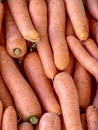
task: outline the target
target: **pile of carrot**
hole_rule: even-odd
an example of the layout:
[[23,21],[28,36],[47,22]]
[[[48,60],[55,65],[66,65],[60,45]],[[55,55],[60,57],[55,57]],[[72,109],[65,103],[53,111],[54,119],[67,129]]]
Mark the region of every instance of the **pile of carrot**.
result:
[[9,0],[2,0],[2,3],[0,0],[0,130],[98,130],[98,14],[97,16],[98,8],[98,0],[15,0],[17,1]]

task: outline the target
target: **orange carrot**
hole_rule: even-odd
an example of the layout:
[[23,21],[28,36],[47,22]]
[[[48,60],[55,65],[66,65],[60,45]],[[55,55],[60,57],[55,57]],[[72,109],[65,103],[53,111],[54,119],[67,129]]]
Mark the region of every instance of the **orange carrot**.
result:
[[3,19],[4,9],[3,4],[0,2],[0,32],[1,34],[2,24]]
[[2,124],[2,130],[17,130],[17,115],[15,110],[14,107],[10,106],[6,108],[3,115]]
[[85,0],[86,4],[87,7],[91,15],[97,20],[98,20],[98,14],[97,16],[98,8],[98,0]]
[[[58,114],[62,113],[61,112],[60,106],[56,99],[53,89],[51,82],[46,76],[43,69],[40,59],[39,55],[36,53],[38,52],[34,52],[29,54],[25,57],[24,64],[24,69],[26,73],[31,86],[32,86],[42,105],[45,110],[49,112],[53,112]],[[38,82],[39,81],[41,82]]]
[[3,5],[4,5],[5,12],[4,13],[5,28],[6,30],[6,45],[8,53],[13,57],[16,58],[23,57],[21,56],[25,55],[27,49],[26,42],[22,36],[21,35],[12,16],[8,6],[7,1],[5,1]]
[[93,106],[94,105],[91,105],[87,108],[86,113],[87,125],[87,129],[90,130],[97,130],[98,128],[98,109]]
[[53,82],[54,86],[54,89],[59,99],[61,107],[62,113],[64,120],[65,126],[66,124],[66,129],[69,130],[83,130],[82,125],[80,119],[79,101],[78,93],[74,82],[72,78],[69,73],[65,72],[62,72],[58,73],[55,77]]
[[14,102],[12,96],[9,91],[1,75],[0,73],[0,98],[3,104],[5,110],[8,106],[12,106],[15,107]]
[[34,130],[34,126],[27,122],[24,122],[20,124],[18,128],[18,130]]
[[49,113],[44,113],[40,119],[39,124],[39,130],[61,130],[61,123],[60,119],[58,115],[54,113],[51,113],[47,112]]
[[9,56],[7,52],[3,46],[0,46],[0,65],[1,73],[6,84],[12,95],[13,96],[16,108],[20,115],[23,121],[29,120],[32,124],[35,123],[35,125],[38,121],[38,117],[42,116],[41,115],[41,107],[37,98],[35,94],[28,83],[27,82],[21,74],[15,63],[11,57]]
[[83,130],[87,130],[87,125],[86,114],[82,114],[80,115],[82,126],[83,126]]
[[3,111],[3,104],[1,100],[0,101],[0,130],[2,130],[2,123]]
[[77,37],[81,40],[86,40],[88,38],[89,34],[89,29],[87,20],[83,4],[82,0],[73,0],[75,1],[71,0],[65,0],[65,2],[68,14],[72,23],[74,30],[75,33]]
[[91,55],[97,60],[98,60],[98,48],[94,40],[90,38],[88,39],[84,42],[83,43],[84,46]]
[[27,0],[19,0],[15,1],[11,0],[8,0],[8,4],[11,11],[12,15],[13,16],[16,23],[23,37],[27,40],[33,42],[38,42],[39,40],[39,34],[35,29],[35,27],[34,27],[32,22],[30,18],[30,16],[27,5],[28,5],[27,2]]
[[47,16],[47,6],[45,0],[31,0],[30,3],[29,8],[32,20],[33,20],[35,26],[39,32],[40,34],[40,40],[37,45],[37,49],[40,57],[41,59],[42,64],[46,75],[48,78],[53,79],[57,72],[56,68],[54,63],[53,56],[49,41],[48,36],[47,29],[48,24],[47,21],[48,23]]
[[98,61],[96,60],[92,57],[90,55],[83,47],[79,40],[74,36],[71,36],[71,35],[67,37],[67,39],[69,47],[74,55],[78,62],[80,62],[80,64],[92,74],[96,79],[98,82],[98,72],[97,74],[98,66]]
[[69,55],[68,50],[67,43],[65,39],[65,29],[66,19],[66,15],[65,11],[66,13],[65,5],[63,0],[47,0],[48,7],[49,17],[49,34],[50,42],[52,47],[54,59],[54,62],[57,68],[57,69],[61,70],[65,70],[68,65],[69,61]]
[[74,74],[74,81],[76,85],[78,92],[79,96],[79,100],[80,106],[82,109],[86,109],[88,106],[90,102],[91,90],[91,75],[77,60],[76,65],[76,66]]

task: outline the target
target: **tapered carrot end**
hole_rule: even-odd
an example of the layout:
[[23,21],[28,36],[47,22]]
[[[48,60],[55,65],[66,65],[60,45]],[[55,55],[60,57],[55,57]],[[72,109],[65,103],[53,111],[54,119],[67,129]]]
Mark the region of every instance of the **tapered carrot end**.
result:
[[33,116],[31,117],[30,117],[28,121],[33,125],[33,124],[37,124],[39,120],[38,117],[34,116]]

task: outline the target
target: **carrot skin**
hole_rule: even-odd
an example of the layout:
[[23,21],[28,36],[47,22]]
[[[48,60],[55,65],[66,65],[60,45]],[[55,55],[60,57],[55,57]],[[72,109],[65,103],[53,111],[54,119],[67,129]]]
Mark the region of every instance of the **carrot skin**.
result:
[[21,123],[18,127],[18,130],[34,130],[33,124],[32,126],[31,124],[27,122],[25,122]]

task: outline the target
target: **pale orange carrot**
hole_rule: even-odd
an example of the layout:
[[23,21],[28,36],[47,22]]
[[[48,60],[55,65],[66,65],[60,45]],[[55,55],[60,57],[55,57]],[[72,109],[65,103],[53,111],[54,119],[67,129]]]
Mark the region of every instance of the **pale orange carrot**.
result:
[[89,34],[89,29],[87,20],[86,15],[83,4],[82,0],[73,0],[75,1],[71,0],[65,0],[65,2],[68,14],[72,23],[74,30],[75,33],[77,37],[81,40],[86,40],[88,38]]
[[2,130],[2,123],[3,111],[3,104],[1,100],[0,101],[0,130]]
[[74,82],[72,78],[69,73],[65,72],[62,72],[58,73],[55,77],[53,82],[54,86],[54,89],[59,99],[59,100],[61,107],[62,113],[64,120],[65,126],[66,124],[66,129],[69,130],[83,130],[82,125],[80,119],[79,101],[78,93]]
[[34,126],[31,124],[27,122],[23,122],[18,126],[18,130],[34,130]]
[[80,114],[81,121],[83,128],[83,130],[87,130],[87,125],[86,114]]
[[79,99],[80,107],[85,110],[88,106],[90,104],[91,90],[91,75],[77,60],[74,74],[74,81],[76,85],[78,91],[79,97]]
[[13,97],[17,111],[18,111],[23,121],[27,121],[28,119],[32,124],[34,123],[35,125],[38,121],[38,119],[41,115],[41,107],[37,98],[34,92],[33,91],[33,90],[28,83],[24,78],[20,72],[17,66],[13,60],[8,54],[6,50],[3,46],[0,46],[0,67],[1,73],[5,82]]
[[2,24],[3,19],[4,9],[3,4],[0,2],[0,32],[1,34]]
[[33,42],[38,42],[39,40],[39,34],[36,30],[30,18],[30,13],[29,15],[27,0],[19,0],[15,1],[11,0],[8,0],[8,4],[11,11],[12,15],[13,16],[16,23],[23,37],[27,40]]
[[65,37],[65,30],[66,26],[65,28],[66,20],[66,13],[65,4],[63,0],[47,0],[48,10],[49,14],[48,18],[49,16],[49,34],[50,42],[52,47],[54,59],[54,62],[58,70],[65,70],[67,67],[69,63],[69,54],[67,44]]

